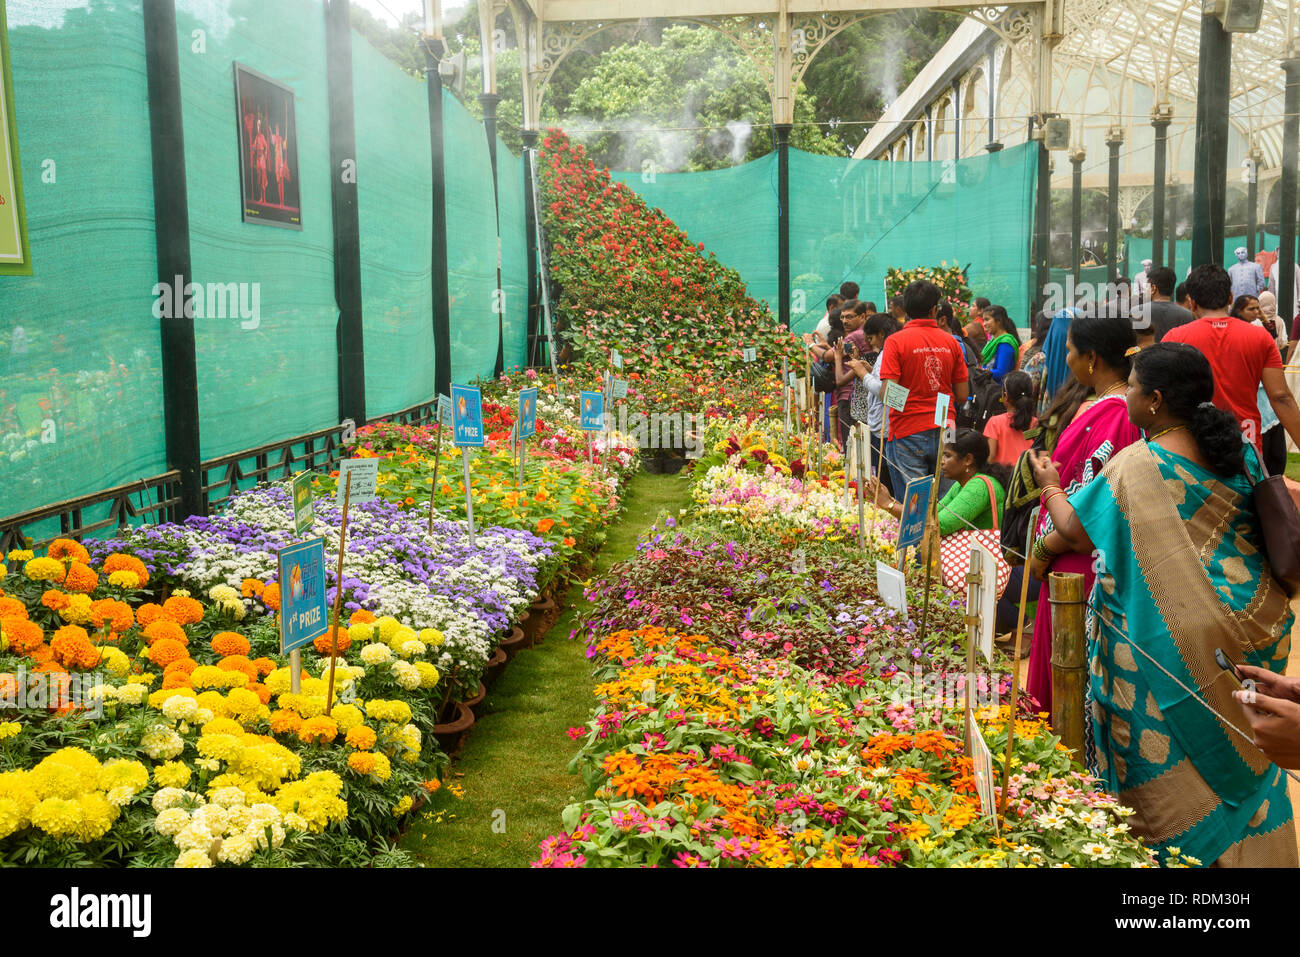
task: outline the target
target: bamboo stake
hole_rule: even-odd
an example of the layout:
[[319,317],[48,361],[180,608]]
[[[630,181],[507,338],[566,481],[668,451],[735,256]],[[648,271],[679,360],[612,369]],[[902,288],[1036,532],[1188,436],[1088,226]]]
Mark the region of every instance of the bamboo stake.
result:
[[[1020,651],[1026,612],[1026,604],[1030,577],[1029,566],[1030,549],[1027,544],[1025,551],[1025,560],[1020,595],[1020,603],[1015,637],[1010,711],[1008,719],[1008,738],[1002,780],[1002,788],[999,802],[998,815],[1004,822],[1011,769],[1011,761],[1015,736],[1015,720],[1018,704]],[[1032,541],[1040,510],[1036,508],[1031,513],[1027,541]]]
[[331,635],[331,654],[327,694],[325,704],[325,716],[329,716],[331,712],[338,650],[337,641],[343,586],[343,567],[352,475],[349,469],[345,482],[345,490],[340,537],[339,554],[336,583],[336,594],[332,618]]

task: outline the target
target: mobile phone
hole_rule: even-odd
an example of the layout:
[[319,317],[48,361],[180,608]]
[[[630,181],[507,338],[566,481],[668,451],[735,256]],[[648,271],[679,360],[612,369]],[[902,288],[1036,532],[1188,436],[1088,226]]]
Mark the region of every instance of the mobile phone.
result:
[[1234,663],[1230,661],[1221,649],[1216,648],[1214,652],[1215,661],[1221,669],[1229,673],[1235,683],[1243,690],[1255,690],[1256,684],[1253,679],[1244,678],[1237,669]]

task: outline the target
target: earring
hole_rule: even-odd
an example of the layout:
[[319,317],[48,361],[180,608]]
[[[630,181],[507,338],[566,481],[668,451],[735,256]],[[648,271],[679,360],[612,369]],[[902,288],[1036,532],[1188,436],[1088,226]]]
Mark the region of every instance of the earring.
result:
[[1153,404],[1149,409],[1150,414],[1153,415],[1156,413],[1156,408]]
[[1095,365],[1095,360],[1090,360],[1089,367],[1089,375],[1092,375],[1094,373]]

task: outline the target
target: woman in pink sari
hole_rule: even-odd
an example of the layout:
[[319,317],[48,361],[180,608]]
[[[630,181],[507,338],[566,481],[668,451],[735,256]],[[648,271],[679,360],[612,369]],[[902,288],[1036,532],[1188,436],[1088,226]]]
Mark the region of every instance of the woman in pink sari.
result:
[[[1059,392],[1053,409],[1039,421],[1050,421],[1054,412],[1062,412],[1058,420],[1065,423],[1053,444],[1048,447],[1067,495],[1090,483],[1114,455],[1142,437],[1129,420],[1126,397],[1130,361],[1126,353],[1136,345],[1136,335],[1129,320],[1080,315],[1071,322],[1066,342],[1066,362],[1078,385],[1067,382]],[[1041,586],[1034,625],[1027,688],[1046,712],[1051,710],[1051,659],[1052,617],[1047,583]],[[1048,572],[1085,574],[1085,594],[1092,590],[1098,560],[1094,555],[1067,553],[1054,558]],[[1053,530],[1046,508],[1041,512],[1035,540]],[[1060,493],[1050,488],[1043,490],[1043,498]]]

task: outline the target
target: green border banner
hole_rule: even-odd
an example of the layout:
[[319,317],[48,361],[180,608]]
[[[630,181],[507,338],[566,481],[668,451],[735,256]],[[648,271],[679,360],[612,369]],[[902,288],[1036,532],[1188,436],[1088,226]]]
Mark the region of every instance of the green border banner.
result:
[[0,97],[0,275],[30,275],[32,271],[30,250],[24,209],[13,90],[8,41],[5,2],[0,0],[0,82],[3,88]]

